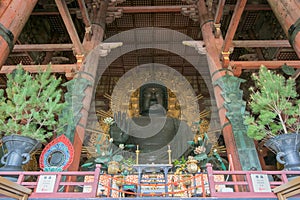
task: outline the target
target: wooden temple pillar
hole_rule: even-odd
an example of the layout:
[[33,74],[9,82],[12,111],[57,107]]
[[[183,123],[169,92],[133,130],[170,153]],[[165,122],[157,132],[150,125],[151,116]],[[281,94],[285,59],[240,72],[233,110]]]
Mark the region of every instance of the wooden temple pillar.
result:
[[299,1],[283,0],[267,0],[274,13],[282,27],[289,40],[290,43],[293,47],[299,58],[300,58],[300,11],[299,13],[300,7],[300,3]]
[[[81,154],[82,147],[85,134],[85,129],[87,125],[88,121],[88,117],[91,106],[94,93],[94,90],[96,86],[95,80],[97,72],[98,64],[101,55],[94,55],[90,56],[88,61],[84,60],[77,75],[82,79],[89,81],[90,83],[84,91],[85,96],[82,101],[82,107],[79,114],[80,119],[75,128],[74,139],[73,143],[75,152],[74,153],[74,159],[68,170],[73,171],[78,170],[80,162]],[[86,34],[83,43],[83,47],[86,52],[90,52],[94,54],[93,49],[102,42],[104,35],[106,20],[106,13],[108,6],[108,0],[105,0],[100,2],[99,8],[94,7],[93,13],[91,19],[91,35]]]
[[95,12],[93,16],[92,14],[91,25],[91,39],[87,34],[84,38],[83,44],[84,48],[87,52],[90,52],[92,50],[99,44],[103,41],[104,34],[106,23],[106,11],[108,7],[108,2],[107,0],[105,1],[101,1],[99,9],[99,11]]
[[[233,130],[233,128],[237,128],[235,122],[235,126],[233,127],[233,123],[229,120],[229,116],[232,115],[232,110],[230,113],[228,109],[231,107],[227,105],[229,103],[224,101],[224,97],[228,94],[228,77],[230,82],[235,80],[237,87],[241,81],[234,77],[230,71],[223,67],[224,66],[221,60],[221,56],[222,46],[224,49],[225,42],[222,37],[221,33],[218,31],[214,33],[214,21],[209,14],[204,0],[200,0],[196,3],[198,8],[200,25],[204,42],[206,46],[209,69],[214,87],[214,93],[218,110],[220,121],[222,128],[223,136],[225,141],[227,152],[228,157],[231,165],[231,170],[248,170],[249,163],[241,162],[246,153],[247,149],[241,148],[240,145],[244,139],[249,139],[242,136],[241,133],[246,131],[242,130]],[[255,160],[257,154],[253,155],[248,155]],[[243,113],[237,113],[239,116]],[[256,152],[254,148],[255,154]],[[229,73],[230,75],[226,74]],[[238,93],[240,92],[236,91]]]
[[[203,39],[206,46],[209,69],[213,82],[225,75],[225,73],[222,69],[222,65],[220,61],[221,46],[223,42],[222,37],[216,38],[213,32],[213,25],[214,25],[213,21],[209,16],[204,0],[199,0],[197,3],[199,14],[199,18]],[[228,121],[226,117],[226,109],[223,107],[224,101],[223,97],[221,95],[221,87],[215,87],[214,92],[218,109],[221,126],[223,127],[223,136],[226,144],[227,154],[231,157],[234,164],[235,170],[240,170],[242,169],[239,158],[235,143],[234,137],[232,133],[232,128]]]
[[[212,77],[213,82],[225,75],[225,73],[222,69],[222,65],[220,61],[220,55],[221,51],[220,47],[223,42],[222,36],[216,39],[213,31],[214,24],[213,20],[209,17],[207,9],[204,0],[199,0],[197,3],[199,14],[200,25],[203,39],[206,46],[207,54],[207,59],[210,73]],[[218,108],[220,121],[223,128],[223,136],[226,144],[227,154],[229,156],[232,158],[232,162],[235,170],[240,170],[242,169],[240,161],[236,147],[231,125],[228,123],[228,119],[226,117],[226,110],[223,106],[224,102],[223,98],[221,95],[221,87],[214,87],[214,91],[216,102]]]
[[38,0],[2,0],[0,4],[0,60],[0,69],[5,62],[10,52],[12,51],[14,44],[19,36],[24,26],[31,14]]
[[[208,10],[203,0],[199,0],[197,4],[199,16],[200,25],[204,42],[206,46],[208,63],[211,76],[214,87],[214,92],[221,125],[223,129],[223,136],[225,141],[228,157],[230,159],[232,166],[231,170],[248,170],[252,167],[259,169],[261,169],[255,146],[253,140],[248,137],[246,133],[246,127],[244,126],[243,119],[245,104],[241,98],[242,96],[242,92],[239,88],[240,84],[243,80],[236,77],[225,67],[226,63],[222,62],[221,55],[224,59],[224,54],[220,51],[224,52],[224,48],[228,50],[231,42],[237,26],[237,19],[232,19],[232,30],[228,33],[224,42],[220,30],[213,30],[215,24],[213,19],[209,15]],[[245,6],[245,0],[239,0],[234,15],[238,19],[242,12],[240,7]],[[219,8],[223,7],[225,1],[220,1]],[[218,19],[214,21],[218,24]]]

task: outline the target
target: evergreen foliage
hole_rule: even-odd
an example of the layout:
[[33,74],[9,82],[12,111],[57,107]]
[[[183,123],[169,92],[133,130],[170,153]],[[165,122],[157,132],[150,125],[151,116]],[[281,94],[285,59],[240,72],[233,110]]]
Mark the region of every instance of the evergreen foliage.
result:
[[249,104],[252,112],[250,116],[246,116],[245,123],[247,124],[248,128],[247,132],[248,136],[257,140],[266,139],[273,137],[279,134],[298,133],[299,129],[300,113],[300,101],[296,89],[296,83],[294,79],[290,78],[286,79],[284,76],[277,74],[273,71],[268,70],[265,66],[261,66],[258,74],[253,74],[252,78],[255,83],[255,88],[250,88],[251,93]]
[[47,71],[38,73],[33,75],[24,70],[21,65],[18,65],[16,69],[12,73],[7,75],[7,88],[5,90],[0,90],[0,132],[5,135],[19,134],[23,136],[27,136],[35,139],[41,142],[45,142],[47,138],[49,138],[55,133],[60,134],[64,129],[67,124],[68,115],[60,116],[63,110],[68,104],[61,102],[62,90],[58,88],[62,80],[52,75],[49,68]]

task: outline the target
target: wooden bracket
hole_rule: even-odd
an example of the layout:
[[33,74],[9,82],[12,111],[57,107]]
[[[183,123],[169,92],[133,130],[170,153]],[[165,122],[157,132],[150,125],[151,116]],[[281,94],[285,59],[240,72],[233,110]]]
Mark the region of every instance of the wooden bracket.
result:
[[221,30],[220,27],[221,29],[221,25],[219,22],[218,24],[214,23],[214,32],[215,38],[219,38],[221,35]]
[[230,57],[231,52],[230,51],[226,51],[226,52],[223,51],[221,52],[222,58],[221,57],[223,64],[223,68],[228,68],[230,60],[229,55]]

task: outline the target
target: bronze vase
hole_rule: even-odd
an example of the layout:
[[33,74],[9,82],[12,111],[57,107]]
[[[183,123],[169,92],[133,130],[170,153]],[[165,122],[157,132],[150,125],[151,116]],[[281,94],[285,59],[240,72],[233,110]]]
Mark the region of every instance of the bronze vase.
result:
[[268,148],[276,152],[276,159],[279,163],[284,165],[284,170],[295,171],[300,170],[300,157],[299,153],[300,147],[300,134],[294,133],[290,133],[292,134],[282,134],[268,140],[264,145]]

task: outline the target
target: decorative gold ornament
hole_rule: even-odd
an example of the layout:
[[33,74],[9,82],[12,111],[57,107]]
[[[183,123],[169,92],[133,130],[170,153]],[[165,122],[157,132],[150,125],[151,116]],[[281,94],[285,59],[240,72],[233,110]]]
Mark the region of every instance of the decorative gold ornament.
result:
[[108,164],[108,174],[118,174],[120,169],[120,164],[118,162],[114,161],[110,161]]
[[197,166],[198,161],[194,159],[190,160],[188,160],[187,163],[187,169],[189,173],[193,174],[197,172],[198,170],[198,164]]

